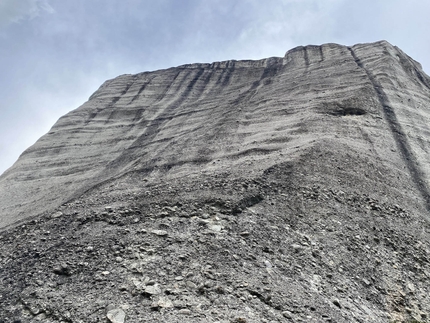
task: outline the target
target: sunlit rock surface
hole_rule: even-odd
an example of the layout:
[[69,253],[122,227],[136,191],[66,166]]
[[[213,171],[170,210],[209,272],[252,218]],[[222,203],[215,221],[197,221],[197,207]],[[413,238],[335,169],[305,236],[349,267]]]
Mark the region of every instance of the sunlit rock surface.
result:
[[[23,153],[17,162],[0,177],[0,227],[4,227],[1,282],[6,286],[0,300],[0,312],[30,319],[42,315],[55,322],[67,319],[66,311],[75,322],[105,320],[108,306],[125,315],[125,322],[134,322],[144,317],[172,323],[179,317],[186,322],[297,322],[388,322],[414,320],[427,322],[430,309],[428,283],[430,276],[430,192],[430,80],[419,64],[396,47],[383,41],[349,47],[333,44],[293,48],[283,56],[254,61],[233,61],[188,65],[152,72],[120,76],[103,84],[82,106],[62,117],[49,132]],[[16,265],[23,270],[36,264],[39,274],[11,282]],[[52,293],[53,299],[66,293],[71,300],[66,310],[43,296]],[[24,261],[25,255],[34,255],[39,261]],[[103,296],[96,300],[93,290]]]

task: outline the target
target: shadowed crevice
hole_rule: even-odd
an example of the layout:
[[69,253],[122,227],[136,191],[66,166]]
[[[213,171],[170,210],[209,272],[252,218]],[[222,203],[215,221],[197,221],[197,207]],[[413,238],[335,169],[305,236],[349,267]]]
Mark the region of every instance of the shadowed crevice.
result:
[[[222,87],[229,85],[231,77],[232,76],[234,71],[235,71],[235,63],[233,62],[229,63],[224,70],[220,77],[220,81],[222,79],[221,83]],[[230,66],[231,65],[233,66]]]
[[405,134],[394,110],[390,105],[389,99],[383,90],[382,86],[368,69],[367,70],[352,48],[348,47],[349,50],[357,65],[364,70],[370,81],[377,95],[378,100],[381,106],[384,117],[388,124],[398,149],[414,183],[422,196],[426,208],[430,213],[430,193],[425,181],[423,173],[408,141],[406,134]]
[[320,60],[320,62],[324,61],[324,57],[323,48],[322,46],[319,46]]
[[304,58],[306,67],[308,67],[310,64],[308,52],[307,47],[304,47],[303,52],[304,50]]
[[428,78],[424,76],[423,76],[422,72],[415,68],[415,73],[418,78],[422,84],[430,90],[430,82]]
[[146,88],[151,82],[153,78],[152,78],[148,80],[140,87],[140,88],[137,94],[138,95],[135,95],[132,99],[129,104],[133,102],[137,99],[138,99],[140,95]]

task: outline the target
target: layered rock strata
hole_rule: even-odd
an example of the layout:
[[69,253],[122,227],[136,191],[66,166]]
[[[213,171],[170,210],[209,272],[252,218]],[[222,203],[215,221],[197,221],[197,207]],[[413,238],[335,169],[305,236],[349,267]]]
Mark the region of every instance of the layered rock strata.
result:
[[47,134],[23,153],[15,165],[0,177],[1,274],[0,314],[27,320],[42,319],[57,322],[96,322],[120,312],[125,321],[149,320],[175,322],[179,318],[188,322],[324,322],[388,322],[427,321],[430,310],[428,279],[430,275],[429,194],[430,80],[416,61],[385,41],[348,47],[334,44],[300,47],[288,51],[284,58],[270,58],[258,61],[231,61],[208,64],[194,64],[158,71],[122,76],[106,82],[85,104],[61,118]]
[[[402,177],[401,183],[413,181],[414,192],[424,204],[428,205],[429,155],[428,147],[429,121],[429,80],[418,64],[398,49],[385,42],[349,47],[332,44],[294,48],[282,58],[271,58],[258,61],[231,61],[208,64],[194,64],[153,72],[122,76],[106,82],[84,105],[61,118],[49,132],[23,153],[15,165],[2,175],[0,182],[1,227],[58,206],[99,184],[137,170],[173,169],[169,173],[196,173],[206,169],[211,171],[228,168],[242,169],[245,161],[254,160],[258,167],[246,167],[246,173],[258,173],[281,159],[292,159],[307,147],[320,145],[332,140],[336,142],[370,147],[364,153],[381,159]],[[378,131],[387,138],[374,138]]]

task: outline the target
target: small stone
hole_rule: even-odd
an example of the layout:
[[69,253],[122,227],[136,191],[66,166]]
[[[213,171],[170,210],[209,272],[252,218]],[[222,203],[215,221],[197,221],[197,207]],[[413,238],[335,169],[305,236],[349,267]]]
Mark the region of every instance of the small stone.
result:
[[178,300],[174,300],[173,303],[174,307],[181,309],[181,308],[185,308],[186,306],[186,304],[182,301]]
[[204,285],[206,288],[210,288],[214,287],[215,283],[214,282],[210,280],[206,280],[204,283]]
[[122,309],[118,308],[114,308],[114,309],[109,310],[106,315],[110,322],[115,323],[124,323],[125,319],[125,313]]
[[60,211],[54,213],[50,216],[53,218],[58,218],[62,216],[64,214]]
[[159,286],[156,284],[154,285],[150,285],[145,287],[144,292],[145,294],[152,295],[156,295],[161,294],[161,290]]
[[43,321],[46,320],[46,316],[47,317],[45,313],[41,313],[39,314],[34,318],[39,321]]
[[177,210],[177,206],[173,207],[171,207],[167,206],[163,208],[166,210],[172,212],[176,212]]
[[191,281],[187,281],[186,284],[187,287],[193,289],[197,289],[197,285],[193,282]]
[[160,297],[159,299],[151,304],[151,308],[155,309],[160,308],[169,308],[173,307],[173,303],[172,302],[169,298],[165,297]]
[[188,309],[180,309],[178,312],[178,314],[185,315],[190,315],[191,313],[192,312]]
[[223,228],[223,226],[219,225],[211,225],[210,224],[209,229],[215,232],[220,232]]
[[333,304],[340,308],[341,308],[341,305],[338,299],[334,299],[333,302]]
[[37,315],[41,313],[41,312],[40,308],[30,305],[31,306],[28,306],[29,311],[34,315]]
[[113,212],[113,210],[111,206],[106,206],[105,209],[107,212]]
[[303,250],[303,247],[300,245],[296,244],[292,244],[291,247],[294,251],[295,252],[297,253]]
[[251,234],[247,231],[243,231],[245,232],[241,232],[240,235],[243,236],[248,236]]
[[70,267],[66,264],[64,263],[59,266],[55,267],[53,270],[54,273],[58,275],[64,275],[69,276],[71,273]]
[[166,236],[168,235],[167,231],[163,230],[152,230],[151,232],[156,235],[159,236]]
[[414,294],[415,292],[415,287],[412,283],[408,282],[410,283],[407,283],[406,287],[409,294]]

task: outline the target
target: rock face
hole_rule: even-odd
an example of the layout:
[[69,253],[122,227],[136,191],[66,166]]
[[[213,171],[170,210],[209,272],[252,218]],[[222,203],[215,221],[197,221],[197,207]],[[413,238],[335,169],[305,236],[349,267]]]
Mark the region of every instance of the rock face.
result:
[[428,280],[430,276],[430,79],[416,61],[385,41],[348,47],[334,44],[300,47],[288,51],[284,58],[270,58],[258,61],[235,61],[186,65],[159,71],[122,76],[106,82],[85,104],[61,118],[45,136],[24,152],[16,164],[0,177],[0,306],[0,322],[32,321],[61,322],[138,321],[178,322],[376,322],[427,322],[430,308]]

